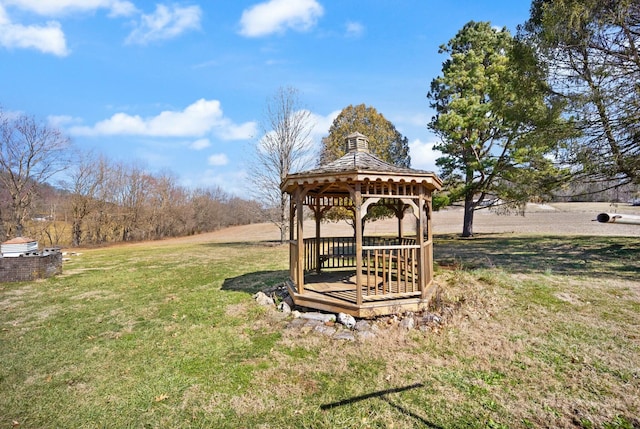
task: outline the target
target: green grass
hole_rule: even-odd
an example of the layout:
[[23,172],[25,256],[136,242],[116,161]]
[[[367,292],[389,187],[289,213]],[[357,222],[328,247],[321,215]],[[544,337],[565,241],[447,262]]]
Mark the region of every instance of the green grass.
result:
[[423,332],[382,326],[376,339],[363,342],[336,341],[321,335],[286,329],[287,319],[252,302],[251,293],[279,283],[287,277],[288,247],[263,244],[149,244],[89,250],[65,263],[63,276],[30,283],[0,284],[0,427],[40,428],[44,427],[299,428],[479,428],[576,427],[629,428],[640,425],[640,275],[640,245],[637,238],[499,236],[463,240],[452,237],[437,237],[434,255],[440,266],[457,268],[437,271],[436,281],[442,290],[443,302],[451,308],[445,328]]

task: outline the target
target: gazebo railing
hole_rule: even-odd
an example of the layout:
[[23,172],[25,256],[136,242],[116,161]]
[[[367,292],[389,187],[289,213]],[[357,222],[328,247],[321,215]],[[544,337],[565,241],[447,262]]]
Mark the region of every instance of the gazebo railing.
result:
[[[321,269],[356,267],[356,245],[354,237],[323,237],[319,239],[313,238],[308,238],[304,239],[305,254],[305,263],[304,268],[305,272]],[[363,237],[363,250],[372,246],[381,246],[416,245],[416,240],[412,238],[408,238],[368,237]]]
[[362,291],[364,299],[391,294],[412,294],[420,292],[418,277],[418,265],[419,245],[393,245],[389,246],[363,246],[363,262],[364,266]]
[[309,271],[326,268],[329,269],[333,268],[356,267],[355,239],[352,237],[323,237],[318,240],[315,238],[309,238],[304,240],[305,252],[305,271]]
[[[404,296],[409,295],[417,295],[420,291],[418,263],[420,252],[420,247],[414,238],[407,238],[363,237],[361,283],[362,296],[364,300],[371,300],[384,299],[392,295]],[[356,245],[354,237],[323,237],[319,239],[309,238],[304,240],[305,254],[305,272],[340,269],[345,268],[357,268],[356,255]]]

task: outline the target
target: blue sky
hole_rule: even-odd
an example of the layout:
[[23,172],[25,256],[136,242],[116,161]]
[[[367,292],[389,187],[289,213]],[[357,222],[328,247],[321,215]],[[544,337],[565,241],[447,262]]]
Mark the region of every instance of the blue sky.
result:
[[252,146],[259,138],[267,100],[281,87],[295,87],[314,120],[313,140],[317,146],[334,119],[345,106],[364,103],[377,109],[409,140],[413,168],[435,170],[434,137],[426,127],[433,113],[426,97],[431,80],[440,73],[445,56],[438,53],[438,47],[449,40],[468,20],[485,21],[512,31],[527,19],[531,1],[521,0],[359,0],[199,0],[177,1],[105,0],[0,0],[0,104],[5,112],[23,112],[55,125],[66,133],[78,148],[104,154],[115,161],[134,162],[151,172],[171,170],[186,187],[219,186],[239,196],[246,195],[246,174]]

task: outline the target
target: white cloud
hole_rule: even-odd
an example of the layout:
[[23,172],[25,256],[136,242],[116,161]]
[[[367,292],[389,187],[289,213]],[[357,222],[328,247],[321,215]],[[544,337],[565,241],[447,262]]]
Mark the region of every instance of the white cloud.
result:
[[239,125],[224,117],[222,109],[219,101],[201,99],[179,111],[163,111],[156,116],[145,118],[138,115],[131,115],[124,113],[116,113],[111,117],[99,122],[92,126],[78,126],[72,127],[68,130],[70,134],[82,136],[122,135],[133,135],[163,137],[201,137],[211,132],[226,140],[243,139],[247,136],[237,130],[242,130],[246,131],[255,128],[255,124],[251,122]]
[[71,125],[69,124],[79,123],[80,120],[71,116],[65,115],[51,115],[46,118],[49,124],[54,127],[63,127]]
[[32,24],[26,25],[12,21],[6,12],[5,7],[33,13],[42,16],[59,16],[77,12],[90,12],[99,9],[107,9],[110,16],[127,16],[136,12],[136,8],[131,2],[123,0],[2,0],[0,6],[0,46],[10,49],[16,48],[21,49],[34,49],[44,53],[63,57],[70,53],[66,43],[66,39],[61,24],[57,21],[49,21],[43,24]]
[[211,144],[209,139],[207,138],[203,138],[195,141],[190,144],[189,147],[194,150],[201,150],[206,148],[210,146]]
[[200,28],[200,22],[202,11],[199,6],[191,6],[183,7],[175,5],[169,6],[158,4],[154,13],[147,15],[142,15],[139,23],[126,39],[126,43],[144,45],[153,41],[171,39],[189,30],[196,30]]
[[214,166],[222,166],[227,165],[229,161],[227,156],[223,153],[219,153],[221,154],[214,154],[208,157],[207,161],[209,165]]
[[21,24],[12,23],[4,8],[0,4],[0,46],[10,49],[14,48],[27,49],[35,49],[41,52],[58,56],[65,56],[69,54],[64,34],[59,23],[55,21],[47,22],[45,26],[33,25],[26,26]]
[[329,113],[328,115],[324,116],[313,113],[311,113],[311,119],[314,125],[313,126],[310,136],[319,150],[321,143],[321,139],[329,134],[329,130],[332,124],[336,117],[340,114],[341,110],[337,110]]
[[244,140],[251,139],[255,137],[257,133],[257,126],[256,122],[248,122],[239,125],[231,123],[229,120],[224,121],[224,126],[220,126],[216,131],[216,133],[221,139],[226,140]]
[[275,33],[283,33],[287,28],[299,31],[306,31],[315,25],[318,19],[324,12],[322,6],[315,0],[270,0],[257,4],[250,8],[243,11],[240,23],[241,27],[240,34],[249,37],[257,37],[264,36]]
[[129,1],[121,0],[3,0],[3,3],[8,6],[12,6],[38,14],[42,16],[57,16],[75,12],[88,12],[100,9],[107,9],[110,16],[128,16],[136,12],[134,4]]
[[437,158],[441,157],[442,153],[433,149],[437,142],[423,142],[417,139],[409,143],[410,154],[411,158],[411,164],[412,168],[436,172],[437,167],[435,162]]
[[363,35],[364,33],[365,28],[364,27],[361,23],[357,22],[350,21],[345,24],[346,30],[346,34],[348,37],[357,38]]

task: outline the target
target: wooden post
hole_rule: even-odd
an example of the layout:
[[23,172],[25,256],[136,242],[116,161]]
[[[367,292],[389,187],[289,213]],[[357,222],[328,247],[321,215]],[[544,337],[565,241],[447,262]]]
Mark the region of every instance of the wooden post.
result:
[[289,275],[291,280],[297,288],[297,284],[295,284],[297,280],[297,257],[295,253],[297,250],[297,243],[295,240],[295,231],[294,227],[295,215],[295,199],[294,195],[289,195],[289,262]]
[[430,286],[433,281],[433,237],[431,220],[432,216],[432,205],[431,192],[428,192],[426,203],[426,217],[427,237],[426,262],[426,275],[425,286]]
[[316,195],[315,208],[315,214],[316,222],[315,235],[316,239],[315,252],[316,274],[321,274],[320,253],[320,247],[321,225],[321,221],[323,214],[323,212],[320,207],[320,197]]
[[418,253],[419,251],[418,260],[418,281],[422,299],[426,299],[426,266],[425,268],[426,260],[426,254],[424,235],[425,222],[424,207],[425,201],[424,186],[420,186],[418,205],[419,214],[417,217],[417,241],[419,246]]
[[304,246],[304,237],[303,224],[304,220],[303,213],[303,192],[302,188],[296,188],[296,203],[297,237],[297,276],[296,283],[298,287],[298,293],[304,293],[304,259],[305,255]]
[[362,254],[363,250],[362,218],[362,202],[361,183],[356,183],[355,192],[353,196],[355,212],[355,220],[356,250],[355,248],[356,256],[356,304],[361,307],[362,304],[362,273],[363,259]]
[[397,207],[396,214],[398,221],[398,238],[399,240],[398,244],[402,244],[403,232],[403,227],[404,209],[404,205],[403,201],[399,199],[397,203]]
[[296,202],[295,197],[295,195],[291,195],[289,196],[290,204],[289,229],[290,241],[292,241],[295,239],[294,232],[295,206]]

